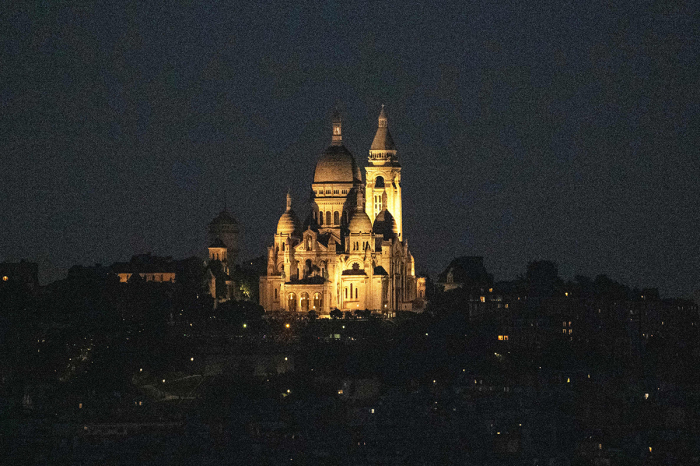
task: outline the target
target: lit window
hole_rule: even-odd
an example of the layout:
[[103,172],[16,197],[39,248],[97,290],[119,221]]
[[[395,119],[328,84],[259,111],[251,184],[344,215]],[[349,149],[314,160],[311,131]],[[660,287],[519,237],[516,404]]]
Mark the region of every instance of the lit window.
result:
[[571,328],[570,330],[569,328],[568,333],[571,334],[572,332]]
[[508,335],[504,335],[504,340],[507,341],[508,341],[509,338]]
[[566,334],[566,329],[562,329],[562,333]]
[[7,276],[3,276],[2,279],[4,281],[8,281],[9,279],[9,277]]
[[480,299],[480,300],[483,304],[485,301],[485,296],[481,296]]

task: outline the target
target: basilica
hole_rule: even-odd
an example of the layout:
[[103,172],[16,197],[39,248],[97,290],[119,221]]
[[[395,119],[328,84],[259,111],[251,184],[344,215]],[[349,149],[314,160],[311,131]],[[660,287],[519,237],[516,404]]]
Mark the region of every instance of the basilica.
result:
[[266,275],[260,277],[259,288],[260,303],[267,311],[316,312],[319,316],[328,315],[334,308],[342,311],[371,310],[390,315],[399,310],[420,310],[425,297],[425,280],[416,277],[414,260],[403,234],[401,191],[401,167],[383,106],[378,119],[378,128],[369,150],[368,165],[365,169],[365,181],[352,153],[343,144],[341,118],[337,112],[333,115],[331,144],[320,156],[316,164],[311,191],[311,211],[302,223],[293,208],[291,196],[287,193],[286,208],[278,222],[272,246],[268,247]]

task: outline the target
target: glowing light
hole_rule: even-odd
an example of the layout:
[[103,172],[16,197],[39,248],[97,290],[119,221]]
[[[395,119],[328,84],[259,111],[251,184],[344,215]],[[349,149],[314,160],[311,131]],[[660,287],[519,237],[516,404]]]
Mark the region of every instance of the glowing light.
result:
[[190,361],[193,361],[195,359],[192,357],[191,356]]
[[8,281],[9,279],[9,277],[7,276],[3,276],[2,279],[4,281]]
[[285,357],[285,361],[289,360],[288,359],[288,357]]
[[247,324],[245,322],[243,325],[243,328],[247,328]]
[[570,383],[570,378],[567,378],[567,383]]
[[162,383],[165,383],[166,380],[164,379],[162,379]]
[[288,323],[286,323],[285,326],[286,328],[290,328],[290,324]]
[[645,393],[644,398],[646,401],[649,397],[649,393]]

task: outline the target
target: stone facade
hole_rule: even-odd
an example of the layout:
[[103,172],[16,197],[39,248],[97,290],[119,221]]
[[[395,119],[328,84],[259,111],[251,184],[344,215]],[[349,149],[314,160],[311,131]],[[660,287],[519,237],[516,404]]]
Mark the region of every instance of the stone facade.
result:
[[292,207],[291,195],[287,194],[287,206],[279,221],[272,245],[268,249],[267,274],[260,278],[260,304],[268,311],[316,312],[320,315],[328,315],[332,309],[351,311],[368,309],[390,314],[398,310],[414,310],[422,300],[417,297],[417,284],[424,296],[424,282],[416,279],[414,261],[402,232],[401,168],[383,107],[379,117],[378,129],[370,149],[365,183],[353,156],[342,143],[342,128],[340,116],[336,113],[332,122],[332,142],[318,160],[314,174],[311,211],[302,225]]

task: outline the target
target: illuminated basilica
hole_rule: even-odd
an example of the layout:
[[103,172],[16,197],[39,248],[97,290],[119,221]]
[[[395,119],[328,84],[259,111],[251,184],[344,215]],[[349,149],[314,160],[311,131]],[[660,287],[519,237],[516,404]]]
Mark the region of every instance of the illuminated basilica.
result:
[[311,197],[312,210],[302,224],[293,209],[291,195],[287,194],[286,209],[279,219],[273,245],[268,247],[266,275],[261,277],[259,285],[260,303],[267,311],[307,312],[313,309],[319,315],[326,315],[336,308],[342,311],[371,310],[391,315],[398,310],[419,310],[425,295],[425,279],[416,278],[414,261],[402,232],[401,168],[383,107],[378,120],[378,127],[370,148],[364,184],[361,171],[350,151],[343,145],[341,119],[337,111],[332,118],[332,143],[321,155],[315,168]]

